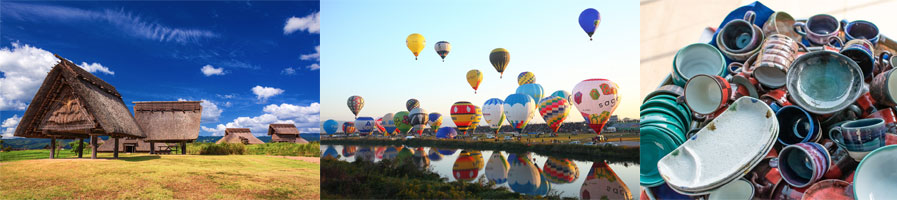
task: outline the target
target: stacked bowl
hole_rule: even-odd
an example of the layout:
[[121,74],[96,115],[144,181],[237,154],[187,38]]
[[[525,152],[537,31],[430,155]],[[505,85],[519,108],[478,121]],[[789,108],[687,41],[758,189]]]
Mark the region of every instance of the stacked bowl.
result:
[[670,85],[662,88],[648,95],[640,109],[640,131],[641,135],[640,144],[641,144],[640,163],[644,163],[650,165],[649,167],[641,167],[641,171],[640,184],[647,186],[656,186],[662,184],[663,180],[660,176],[655,165],[658,160],[685,142],[687,132],[691,127],[692,116],[688,107],[678,102],[677,98],[682,95],[682,88],[674,85]]

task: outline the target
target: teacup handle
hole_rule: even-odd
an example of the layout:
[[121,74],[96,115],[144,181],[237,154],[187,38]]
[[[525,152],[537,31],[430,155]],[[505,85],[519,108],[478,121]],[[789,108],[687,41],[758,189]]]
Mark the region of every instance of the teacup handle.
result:
[[807,29],[806,27],[806,23],[804,22],[795,22],[794,26],[793,27],[794,31],[800,35],[806,37],[807,33],[806,33],[805,29]]
[[727,69],[730,74],[737,74],[742,71],[743,65],[743,63],[735,62],[733,62],[728,65]]
[[[839,144],[843,144],[843,138],[841,134],[842,129],[839,125],[838,127],[834,127],[829,130],[829,137],[836,145]],[[837,132],[837,134],[834,133]]]
[[799,42],[795,42],[797,45],[799,49],[798,51],[803,50],[803,52],[810,52],[810,51],[803,43]]
[[849,23],[848,20],[844,19],[843,19],[839,22],[840,28],[840,30],[846,33],[847,32],[846,27]]
[[748,10],[745,14],[743,18],[744,20],[749,22],[753,24],[755,19],[755,17],[756,15],[754,11]]
[[879,57],[879,61],[881,73],[886,71],[890,68],[893,63],[890,63],[889,60],[891,59],[889,59],[892,55],[891,53],[887,51],[883,51],[880,55]]
[[[834,47],[838,47],[839,50],[844,48],[844,44],[843,40],[839,37],[835,36],[827,38],[829,41],[827,45],[833,46]],[[836,44],[838,45],[835,45]]]

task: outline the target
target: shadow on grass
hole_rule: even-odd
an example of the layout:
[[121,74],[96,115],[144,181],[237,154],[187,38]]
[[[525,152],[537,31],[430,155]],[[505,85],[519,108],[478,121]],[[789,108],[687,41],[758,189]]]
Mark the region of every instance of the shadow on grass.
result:
[[132,162],[137,162],[151,160],[162,158],[158,155],[147,155],[145,156],[137,156],[131,157],[119,158],[120,160]]

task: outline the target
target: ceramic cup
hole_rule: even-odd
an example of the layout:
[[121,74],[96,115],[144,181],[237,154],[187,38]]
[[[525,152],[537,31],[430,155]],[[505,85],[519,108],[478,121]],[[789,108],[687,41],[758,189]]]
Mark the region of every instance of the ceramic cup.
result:
[[761,95],[761,99],[768,99],[776,103],[781,106],[787,106],[792,105],[788,100],[787,95],[788,97],[788,94],[786,90],[782,89],[776,89],[770,91],[765,94]]
[[886,51],[882,51],[879,55],[876,70],[875,74],[879,74],[879,73],[888,71],[892,69],[894,64],[894,61],[897,61],[897,58],[894,58],[890,52]]
[[824,147],[817,143],[809,142],[805,143],[800,143],[786,146],[781,151],[778,157],[778,168],[781,176],[785,182],[794,187],[799,188],[804,188],[817,181],[820,180],[831,164],[831,160],[827,151]]
[[732,92],[729,82],[719,76],[715,76],[701,74],[693,77],[686,83],[684,99],[686,103],[693,112],[703,115],[709,115],[714,113],[724,107],[728,102]]
[[846,122],[838,127],[833,128],[829,131],[829,135],[833,142],[837,144],[841,148],[847,150],[849,156],[858,162],[868,153],[880,147],[885,146],[886,142],[885,123],[883,119],[875,118],[869,118]]
[[807,38],[812,43],[818,45],[824,45],[830,43],[832,37],[837,37],[838,34],[841,28],[840,23],[835,17],[825,14],[819,14],[810,17],[806,22],[796,22],[794,25],[795,32]]
[[718,49],[708,44],[702,43],[697,43],[686,46],[678,51],[675,56],[673,66],[673,84],[680,86],[684,86],[688,79],[700,74],[715,75],[722,76],[726,71],[726,65],[727,65],[723,56]]
[[880,33],[878,27],[873,23],[868,21],[862,20],[853,21],[848,23],[845,19],[841,21],[841,26],[844,27],[845,37],[847,40],[860,39],[864,39],[868,40],[873,43],[877,43],[880,37]]
[[879,104],[890,107],[897,106],[897,74],[893,73],[895,70],[890,70],[879,74],[873,79],[870,85],[870,93],[875,101]]
[[737,53],[742,53],[752,51],[753,49],[758,47],[763,38],[762,31],[757,31],[760,29],[755,29],[753,23],[756,14],[752,11],[747,11],[742,19],[736,19],[728,22],[720,29],[718,39],[722,39],[718,44],[718,48],[726,52]]
[[794,25],[796,21],[791,15],[785,12],[778,11],[772,14],[769,18],[764,25],[762,29],[765,35],[777,34],[781,34],[789,37],[796,41],[801,41],[801,36],[793,30]]
[[770,88],[779,88],[784,86],[786,82],[786,73],[791,64],[796,57],[796,54],[800,45],[788,36],[779,34],[775,34],[770,36],[764,41],[759,53],[757,62],[753,69],[753,76],[764,86]]
[[873,98],[869,92],[866,92],[857,99],[855,104],[856,104],[861,110],[860,116],[866,116],[871,114],[876,111],[875,105],[874,107],[875,102]]
[[840,51],[841,54],[846,56],[852,60],[856,62],[863,72],[864,79],[871,79],[873,75],[873,71],[875,67],[875,59],[874,54],[872,48],[872,44],[868,40],[862,39],[854,39],[856,40],[851,40],[844,44],[844,47]]
[[863,78],[862,71],[856,63],[847,57],[836,52],[826,51],[818,51],[805,54],[797,58],[792,64],[787,75],[787,81],[786,85],[791,102],[799,106],[812,113],[823,115],[831,114],[842,110],[853,103],[863,93]]
[[811,141],[817,133],[818,128],[816,126],[816,122],[810,114],[801,108],[796,106],[784,106],[775,113],[780,126],[780,130],[778,140],[779,144],[788,145]]
[[897,117],[894,112],[892,108],[888,108],[880,109],[865,117],[866,118],[879,118],[884,120],[886,125],[892,125],[896,123],[897,123]]

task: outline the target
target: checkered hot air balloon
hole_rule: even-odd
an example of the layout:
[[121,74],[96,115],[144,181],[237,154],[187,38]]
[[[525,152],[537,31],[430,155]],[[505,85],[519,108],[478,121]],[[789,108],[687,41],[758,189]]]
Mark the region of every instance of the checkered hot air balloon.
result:
[[551,96],[541,99],[538,108],[539,112],[543,119],[550,128],[556,133],[568,115],[570,106],[566,99],[556,96]]

